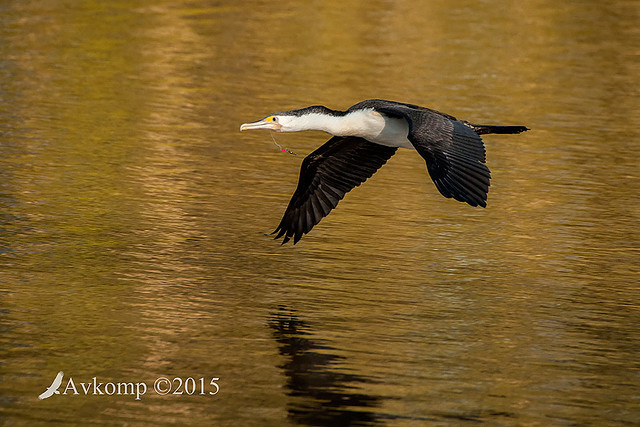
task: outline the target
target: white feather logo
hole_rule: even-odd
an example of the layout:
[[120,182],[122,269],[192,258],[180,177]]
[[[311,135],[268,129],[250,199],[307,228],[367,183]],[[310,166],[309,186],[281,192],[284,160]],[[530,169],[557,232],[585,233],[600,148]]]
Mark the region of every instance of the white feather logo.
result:
[[60,371],[56,376],[53,381],[51,385],[41,394],[39,395],[39,399],[45,399],[50,397],[54,394],[59,394],[58,388],[59,388],[62,382],[63,376],[64,375],[63,371]]

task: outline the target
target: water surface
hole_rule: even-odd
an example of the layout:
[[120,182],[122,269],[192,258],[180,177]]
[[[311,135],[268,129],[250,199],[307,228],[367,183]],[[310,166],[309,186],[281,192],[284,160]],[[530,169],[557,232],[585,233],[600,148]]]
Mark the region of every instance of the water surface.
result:
[[[638,162],[640,158],[640,12],[634,1],[504,2],[323,2],[306,5],[283,2],[116,2],[13,2],[0,6],[0,415],[7,425],[94,424],[347,425],[632,425],[640,422],[640,331]],[[279,152],[267,133],[238,133],[239,124],[279,111],[320,103],[339,110],[371,97],[423,104],[474,122],[527,125],[532,131],[518,136],[485,136],[492,183],[487,209],[475,209],[441,197],[429,179],[422,158],[403,150],[296,245],[281,246],[263,234],[274,230],[295,187],[301,159],[329,137],[315,132],[275,136],[298,156]],[[76,382],[145,382],[150,389],[139,401],[130,395],[58,395],[38,400],[59,370]],[[219,394],[159,395],[150,388],[158,377],[218,379]]]

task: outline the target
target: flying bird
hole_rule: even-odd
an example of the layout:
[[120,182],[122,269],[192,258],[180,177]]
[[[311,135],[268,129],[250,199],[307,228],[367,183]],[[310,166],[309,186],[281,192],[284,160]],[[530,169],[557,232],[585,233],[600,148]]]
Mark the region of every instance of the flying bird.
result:
[[43,400],[50,397],[54,394],[59,394],[58,388],[59,388],[62,382],[63,376],[63,371],[60,371],[56,376],[53,381],[51,385],[41,394],[39,395],[39,399]]
[[373,175],[400,148],[415,149],[424,159],[431,178],[442,195],[475,206],[485,207],[490,180],[490,172],[486,164],[485,150],[480,134],[518,134],[530,129],[524,126],[481,125],[459,120],[452,116],[421,106],[391,101],[372,99],[357,103],[345,111],[336,111],[323,106],[314,106],[272,114],[259,121],[241,124],[240,130],[265,129],[280,132],[294,132],[318,129],[334,136],[307,156],[302,163],[297,187],[274,234],[276,239],[283,237],[283,245],[292,238],[295,244],[329,213],[347,193]]

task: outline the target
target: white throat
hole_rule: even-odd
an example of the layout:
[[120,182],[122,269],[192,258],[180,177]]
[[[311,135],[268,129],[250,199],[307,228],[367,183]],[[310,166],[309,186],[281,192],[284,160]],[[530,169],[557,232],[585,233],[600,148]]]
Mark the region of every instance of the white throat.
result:
[[372,109],[365,109],[351,112],[343,116],[336,116],[314,113],[298,117],[287,131],[292,132],[308,130],[320,130],[336,136],[358,136],[381,145],[396,147],[414,148],[407,139],[408,131],[408,125],[405,119],[390,118],[379,113]]

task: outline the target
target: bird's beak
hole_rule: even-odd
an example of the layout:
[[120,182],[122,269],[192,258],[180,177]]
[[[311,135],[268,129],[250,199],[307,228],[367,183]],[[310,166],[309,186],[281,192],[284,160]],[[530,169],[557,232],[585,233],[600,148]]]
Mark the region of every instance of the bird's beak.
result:
[[241,124],[240,131],[248,130],[263,129],[278,131],[283,127],[278,123],[274,121],[272,115],[262,120],[255,122]]

